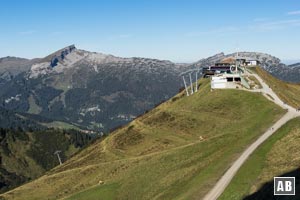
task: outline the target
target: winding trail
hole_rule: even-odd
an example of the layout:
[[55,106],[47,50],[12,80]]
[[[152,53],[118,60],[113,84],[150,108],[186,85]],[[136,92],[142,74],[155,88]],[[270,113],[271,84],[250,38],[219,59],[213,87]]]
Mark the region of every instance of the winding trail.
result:
[[[266,140],[283,125],[290,120],[296,117],[300,116],[300,112],[297,112],[296,109],[284,103],[279,98],[268,85],[264,82],[262,78],[256,74],[250,74],[255,77],[259,81],[262,86],[262,89],[251,90],[254,92],[260,92],[271,101],[275,103],[281,107],[287,110],[287,113],[276,122],[264,133],[253,143],[244,151],[241,155],[232,165],[215,185],[206,195],[203,199],[206,200],[215,200],[221,195],[232,179],[239,169],[247,159],[256,149],[260,145]],[[250,89],[246,91],[251,91]]]

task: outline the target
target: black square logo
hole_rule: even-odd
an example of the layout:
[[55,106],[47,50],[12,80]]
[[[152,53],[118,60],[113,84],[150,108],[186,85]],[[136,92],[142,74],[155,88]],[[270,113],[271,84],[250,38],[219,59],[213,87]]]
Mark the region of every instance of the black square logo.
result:
[[274,177],[274,195],[295,195],[295,177]]

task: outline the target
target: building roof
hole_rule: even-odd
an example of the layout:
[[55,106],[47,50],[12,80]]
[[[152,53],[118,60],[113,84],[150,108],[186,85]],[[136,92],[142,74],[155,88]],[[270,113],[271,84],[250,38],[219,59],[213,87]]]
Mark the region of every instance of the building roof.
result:
[[241,75],[237,73],[235,74],[219,74],[212,76],[215,77],[223,77],[227,78],[228,77],[240,77]]
[[251,57],[247,57],[243,56],[245,57],[239,56],[235,59],[240,60],[253,61],[260,61],[258,59]]

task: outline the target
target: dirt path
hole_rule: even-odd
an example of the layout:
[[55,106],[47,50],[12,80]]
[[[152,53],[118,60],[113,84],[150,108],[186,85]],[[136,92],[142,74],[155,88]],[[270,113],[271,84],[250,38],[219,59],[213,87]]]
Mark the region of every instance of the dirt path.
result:
[[[247,159],[256,149],[260,145],[267,139],[283,125],[290,120],[298,116],[300,116],[300,112],[297,112],[296,109],[282,102],[279,98],[267,84],[258,75],[253,73],[251,75],[255,76],[262,86],[262,89],[252,90],[254,92],[261,92],[265,96],[271,101],[272,101],[281,107],[287,109],[287,113],[275,123],[253,143],[245,150],[242,154],[232,165],[210,191],[203,199],[206,200],[215,200],[221,195],[232,179],[242,165]],[[272,98],[268,97],[271,96]]]

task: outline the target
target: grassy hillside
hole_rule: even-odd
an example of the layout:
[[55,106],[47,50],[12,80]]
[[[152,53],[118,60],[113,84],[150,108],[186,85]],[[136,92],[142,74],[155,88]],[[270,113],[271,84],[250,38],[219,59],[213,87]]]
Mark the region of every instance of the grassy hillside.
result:
[[[261,146],[256,150],[238,172],[230,184],[221,197],[220,200],[237,200],[245,198],[245,196],[252,194],[253,195],[246,198],[248,199],[268,199],[273,196],[273,177],[278,176],[295,171],[298,171],[298,176],[299,176],[300,160],[300,151],[299,147],[300,139],[300,118],[295,118],[282,127]],[[292,196],[287,196],[286,199],[293,199]],[[299,181],[295,188],[299,188]],[[270,181],[271,184],[264,185]],[[300,199],[296,195],[294,198]],[[295,172],[293,176],[297,175]],[[299,189],[297,194],[299,195]]]
[[290,83],[282,81],[276,78],[267,72],[263,69],[259,67],[257,67],[253,69],[260,77],[264,79],[264,80],[272,89],[278,96],[281,100],[292,106],[296,108],[299,108],[300,106],[300,84]]
[[62,198],[73,199],[186,199],[197,199],[206,193],[247,146],[252,142],[283,114],[283,110],[269,101],[260,94],[237,90],[218,90],[210,91],[209,79],[200,81],[200,88],[199,92],[189,97],[185,96],[183,92],[125,126],[115,131],[109,136],[102,140],[96,142],[73,157],[63,165],[55,168],[40,178],[3,195],[6,199],[58,199]]

